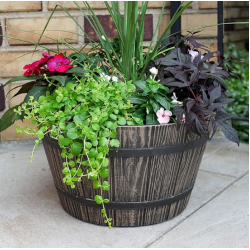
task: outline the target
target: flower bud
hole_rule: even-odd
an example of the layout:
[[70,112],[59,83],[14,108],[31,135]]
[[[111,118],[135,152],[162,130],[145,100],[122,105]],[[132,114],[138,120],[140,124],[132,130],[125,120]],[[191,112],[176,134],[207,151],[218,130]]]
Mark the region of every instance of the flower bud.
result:
[[154,67],[153,67],[149,70],[151,74],[156,75],[158,74],[158,69],[157,69]]

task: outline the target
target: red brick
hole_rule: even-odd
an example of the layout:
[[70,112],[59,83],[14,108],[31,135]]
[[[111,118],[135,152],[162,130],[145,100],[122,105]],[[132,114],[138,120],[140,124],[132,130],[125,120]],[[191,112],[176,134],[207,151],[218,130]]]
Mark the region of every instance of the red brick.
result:
[[[97,15],[97,17],[103,28],[109,39],[113,39],[113,38],[117,37],[117,30],[113,21],[112,17],[108,15]],[[152,39],[153,31],[153,15],[149,14],[148,13],[145,17],[144,24],[144,41],[149,41]],[[84,28],[88,36],[93,40],[97,42],[100,41],[97,35],[92,27],[86,18],[84,20]],[[88,42],[87,39],[84,41]]]

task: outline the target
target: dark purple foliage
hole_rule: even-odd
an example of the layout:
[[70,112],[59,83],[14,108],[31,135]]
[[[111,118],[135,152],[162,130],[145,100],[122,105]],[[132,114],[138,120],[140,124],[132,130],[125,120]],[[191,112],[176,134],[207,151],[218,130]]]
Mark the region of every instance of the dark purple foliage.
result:
[[[230,74],[234,73],[226,63],[231,59],[237,60],[232,57],[226,59],[217,51],[209,51],[207,47],[195,41],[196,37],[193,32],[189,37],[184,37],[168,55],[161,55],[149,66],[156,65],[159,71],[158,78],[160,83],[170,88],[170,91],[176,93],[178,100],[183,102],[183,107],[178,106],[174,108],[174,113],[176,117],[178,126],[181,125],[183,113],[185,116],[185,122],[188,131],[192,130],[193,132],[210,139],[216,131],[218,124],[228,139],[239,144],[237,132],[232,128],[231,119],[234,115],[225,113],[224,105],[234,100],[227,98],[226,93],[227,87],[224,79],[230,79]],[[197,56],[192,60],[189,50],[197,51]],[[213,59],[219,55],[219,64],[215,63]],[[203,56],[198,49],[201,48],[207,52]],[[167,40],[161,46],[168,47]]]

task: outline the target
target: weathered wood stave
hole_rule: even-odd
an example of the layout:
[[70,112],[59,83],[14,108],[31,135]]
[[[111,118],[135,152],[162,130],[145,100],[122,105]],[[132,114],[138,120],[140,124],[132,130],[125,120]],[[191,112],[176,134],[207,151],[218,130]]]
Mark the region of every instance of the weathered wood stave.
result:
[[[163,199],[177,195],[193,187],[205,148],[206,141],[200,146],[186,151],[162,155],[144,157],[124,158],[110,158],[110,163],[109,167],[110,173],[108,180],[110,184],[110,191],[104,192],[104,196],[111,201],[128,202],[134,202],[153,201]],[[185,144],[199,139],[199,136],[192,133],[187,134],[183,124],[178,132],[174,123],[170,125],[134,126],[127,127],[123,126],[117,128],[117,137],[120,141],[120,148],[141,148],[160,147],[168,145]],[[126,210],[122,209],[107,209],[108,216],[113,218],[112,222],[113,226],[139,226],[155,224],[171,219],[181,213],[187,206],[191,193],[189,193],[186,197],[174,203],[152,208],[130,209]],[[93,199],[94,195],[98,194],[98,190],[93,189],[93,182],[85,177],[81,182],[76,184],[76,188],[72,189],[62,182],[63,175],[62,170],[63,160],[60,155],[60,149],[52,146],[44,140],[44,146],[55,184],[60,189],[77,196]],[[100,208],[83,205],[65,197],[62,192],[58,192],[61,204],[65,211],[74,217],[83,221],[95,224],[104,225]]]

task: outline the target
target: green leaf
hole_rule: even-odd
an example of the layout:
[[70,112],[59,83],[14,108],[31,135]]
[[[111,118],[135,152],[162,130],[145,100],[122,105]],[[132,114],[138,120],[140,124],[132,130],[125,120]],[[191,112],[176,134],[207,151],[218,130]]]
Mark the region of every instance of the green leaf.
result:
[[147,97],[135,95],[133,95],[127,98],[132,101],[130,102],[133,104],[143,104],[147,102]]
[[[75,166],[75,162],[73,161],[69,161],[69,166],[74,167]],[[72,174],[74,174],[73,172]]]
[[66,146],[68,146],[70,144],[71,140],[68,138],[60,138],[59,136],[59,145]]
[[75,156],[71,153],[69,153],[68,156],[69,159],[71,159]]
[[102,169],[98,171],[100,172],[99,173],[102,178],[104,178],[108,177],[109,173],[109,170],[107,169]]
[[103,202],[105,203],[109,203],[109,199],[104,199]]
[[92,144],[89,142],[85,142],[85,148],[88,149],[92,148]]
[[111,126],[110,127],[111,130],[116,130],[116,129],[118,125],[116,122],[113,122]]
[[108,140],[104,137],[101,137],[99,140],[99,144],[100,146],[104,146],[108,144]]
[[67,136],[71,139],[76,139],[78,136],[77,129],[75,128],[69,128],[71,129],[67,130]]
[[[142,109],[139,109],[134,112],[133,117],[135,117],[139,118],[143,120],[145,120],[146,116],[146,109],[144,108],[140,108]],[[129,123],[128,125],[130,125]]]
[[65,118],[62,118],[59,122],[58,124],[60,129],[65,130],[66,128]]
[[94,158],[98,155],[98,151],[94,148],[91,148],[91,149],[88,154],[90,156],[88,157]]
[[92,126],[93,129],[97,131],[101,130],[100,129],[100,125],[97,123],[93,123]]
[[108,191],[110,188],[110,184],[106,181],[105,180],[102,184],[102,189],[106,191]]
[[150,103],[152,106],[155,113],[160,109],[160,105],[158,104],[159,103],[154,100],[155,99],[150,99]]
[[120,117],[117,122],[119,125],[126,125],[126,119],[124,117]]
[[77,171],[77,176],[82,176],[82,169],[79,168]]
[[100,165],[99,164],[97,161],[95,161],[91,164],[92,168],[97,169],[98,169]]
[[161,96],[162,95],[155,94],[154,96],[157,102],[163,106],[166,110],[169,110],[170,108],[170,103],[166,100],[167,99]]
[[93,183],[94,190],[95,189],[97,189],[102,186],[100,182],[101,181],[95,180]]
[[37,133],[38,139],[41,140],[44,138],[44,134],[43,131],[39,130]]
[[57,81],[63,86],[65,86],[66,83],[69,78],[68,76],[53,76],[49,77]]
[[83,146],[82,143],[78,142],[73,142],[70,147],[71,147],[71,150],[74,155],[78,155],[82,150]]
[[97,140],[93,140],[92,143],[93,146],[97,146],[98,145],[98,141]]
[[119,140],[115,139],[112,139],[110,142],[110,146],[113,147],[117,147],[118,148],[120,144]]
[[102,168],[106,168],[108,166],[109,162],[110,161],[106,158],[104,158],[102,162]]
[[82,124],[82,121],[79,115],[75,115],[73,119],[74,122],[77,126]]
[[68,74],[69,73],[70,74],[74,74],[82,76],[83,75],[86,73],[88,73],[88,71],[87,71],[82,68],[78,67],[73,67],[75,68],[72,68],[66,71],[65,73]]
[[22,116],[14,112],[14,109],[17,109],[19,105],[15,106],[9,109],[5,112],[0,120],[0,132],[4,131],[7,128],[13,124],[14,124],[15,121],[21,119],[22,117]]
[[152,125],[159,124],[158,120],[157,122],[157,118],[156,114],[152,113],[151,114],[147,114],[146,119],[146,124],[148,125]]
[[117,118],[117,116],[113,114],[111,114],[109,115],[111,119],[116,120]]
[[92,172],[88,173],[88,178],[92,180],[96,180],[98,176],[98,173],[96,172]]
[[112,130],[109,135],[111,139],[112,138],[116,138],[117,133],[116,130]]
[[160,88],[160,84],[159,84],[155,82],[154,82],[149,85],[149,86],[153,93],[156,93],[159,88]]
[[136,81],[134,84],[139,88],[144,91],[146,90],[146,92],[149,92],[147,90],[149,90],[148,86],[146,85],[148,85],[146,81],[138,80],[140,81]]
[[98,159],[102,159],[104,156],[102,152],[98,153],[98,154],[96,158]]
[[99,195],[95,195],[95,197],[94,198],[97,204],[102,204],[103,200],[101,196]]
[[65,174],[69,173],[69,170],[66,166],[62,171],[63,174]]
[[58,95],[56,98],[56,101],[59,103],[62,101],[63,97],[62,95]]
[[34,80],[40,78],[37,76],[19,76],[15,77],[7,81],[4,85],[4,87],[13,82],[22,81]]
[[16,88],[17,88],[21,87],[18,92],[14,95],[12,97],[13,99],[16,95],[17,96],[21,94],[28,93],[33,87],[36,83],[37,82],[31,81],[33,82],[29,82],[25,84],[21,85],[11,89],[9,92]]
[[46,96],[46,92],[49,91],[50,91],[55,87],[51,86],[53,87],[41,86],[34,86],[27,94],[25,97],[24,101],[26,104],[29,100],[31,95],[32,96],[34,97],[34,100],[38,100],[40,96]]

